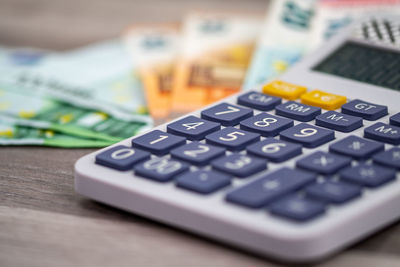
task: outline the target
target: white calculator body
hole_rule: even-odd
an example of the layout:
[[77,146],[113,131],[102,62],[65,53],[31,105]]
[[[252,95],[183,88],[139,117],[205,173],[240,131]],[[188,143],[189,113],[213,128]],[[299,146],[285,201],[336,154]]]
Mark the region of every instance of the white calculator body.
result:
[[[279,78],[283,86],[270,89],[272,95],[261,93],[268,89],[261,88],[235,95],[146,132],[85,156],[77,161],[75,167],[75,188],[77,192],[92,199],[261,255],[289,262],[307,262],[322,259],[376,232],[400,218],[400,119],[400,43],[398,30],[382,37],[388,39],[387,43],[373,43],[354,36],[354,28],[349,28]],[[292,85],[301,91],[304,86],[308,91],[295,96],[287,96],[285,90]],[[373,31],[380,27],[384,30],[388,22],[384,19],[371,25]],[[400,21],[391,21],[389,26],[399,29]],[[363,23],[363,34],[374,36]],[[317,99],[330,105],[311,102]],[[368,69],[364,66],[369,62],[374,62]],[[382,61],[382,57],[391,59]]]

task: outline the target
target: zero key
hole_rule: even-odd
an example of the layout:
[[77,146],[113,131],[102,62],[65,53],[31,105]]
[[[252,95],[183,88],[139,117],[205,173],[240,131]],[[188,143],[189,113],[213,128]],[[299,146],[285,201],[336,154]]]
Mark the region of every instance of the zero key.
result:
[[388,110],[387,106],[375,104],[364,101],[358,99],[350,101],[342,106],[342,113],[355,116],[360,117],[367,120],[376,120],[388,114]]

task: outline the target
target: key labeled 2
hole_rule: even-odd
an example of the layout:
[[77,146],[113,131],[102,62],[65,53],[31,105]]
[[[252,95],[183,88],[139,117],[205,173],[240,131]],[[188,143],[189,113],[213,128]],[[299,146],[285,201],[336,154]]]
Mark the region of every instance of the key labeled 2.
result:
[[237,129],[233,127],[228,127],[219,131],[206,136],[206,142],[213,145],[221,146],[233,151],[238,151],[244,149],[248,145],[259,140],[261,135],[254,133]]

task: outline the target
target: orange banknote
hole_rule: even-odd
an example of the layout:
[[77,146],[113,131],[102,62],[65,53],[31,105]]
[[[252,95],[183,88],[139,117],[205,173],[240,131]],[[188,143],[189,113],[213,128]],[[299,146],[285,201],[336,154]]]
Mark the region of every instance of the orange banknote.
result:
[[170,112],[171,94],[173,84],[176,58],[179,49],[180,41],[180,36],[177,25],[171,24],[147,25],[132,27],[124,34],[125,43],[131,55],[136,66],[137,73],[142,81],[144,88],[149,111],[153,118],[161,122],[167,118]]
[[202,13],[198,12],[189,14],[185,19],[183,24],[182,41],[182,45],[176,67],[176,72],[172,100],[172,111],[176,114],[185,113],[199,108],[236,92],[240,90],[248,66],[250,61],[254,46],[262,24],[262,16],[251,14],[219,13]]

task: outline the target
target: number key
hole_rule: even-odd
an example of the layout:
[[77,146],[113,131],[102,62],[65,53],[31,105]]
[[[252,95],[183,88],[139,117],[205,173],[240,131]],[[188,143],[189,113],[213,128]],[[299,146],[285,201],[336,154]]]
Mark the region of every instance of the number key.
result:
[[205,110],[201,111],[201,117],[204,119],[220,123],[224,126],[233,126],[237,124],[242,120],[252,116],[254,112],[250,109],[226,103],[221,103]]
[[301,145],[283,141],[272,138],[268,138],[262,141],[249,145],[247,148],[248,153],[261,157],[266,158],[273,162],[282,162],[301,154],[302,152],[302,147]]
[[171,151],[172,158],[173,157],[197,165],[203,166],[204,165],[209,164],[210,161],[220,156],[224,155],[225,149],[223,148],[209,145],[198,142],[193,142],[177,148]]
[[172,179],[177,175],[189,169],[189,165],[185,163],[179,161],[166,158],[153,158],[140,164],[135,166],[134,169],[136,175],[140,176],[161,182],[166,182]]
[[220,158],[212,162],[212,167],[217,170],[231,174],[238,177],[247,177],[251,175],[266,169],[267,165],[265,160],[240,154],[239,153],[235,153],[225,157]]
[[332,140],[335,138],[334,131],[318,127],[305,123],[301,123],[297,125],[282,132],[280,135],[282,140],[290,141],[302,144],[305,147],[309,148],[313,148],[323,144]]
[[213,145],[222,146],[230,150],[234,151],[238,151],[244,149],[248,145],[259,140],[261,135],[237,129],[233,127],[228,127],[219,131],[206,136],[206,142]]
[[294,123],[292,120],[276,116],[266,113],[261,113],[257,115],[240,122],[240,128],[244,130],[255,132],[267,137],[271,137],[276,136],[280,132],[288,128],[292,127]]
[[167,132],[178,135],[183,136],[190,140],[199,140],[204,139],[205,136],[211,133],[220,129],[220,124],[215,122],[204,120],[195,116],[189,116],[182,119],[167,125]]
[[150,153],[139,149],[130,148],[130,147],[119,145],[105,151],[96,155],[95,159],[95,163],[101,165],[109,167],[114,169],[121,170],[128,170],[132,168],[134,164],[144,160],[150,158]]
[[159,130],[155,130],[150,132],[136,138],[132,139],[132,146],[149,151],[154,154],[159,155],[163,155],[168,153],[172,149],[178,146],[185,144],[186,141],[185,138],[177,136]]

